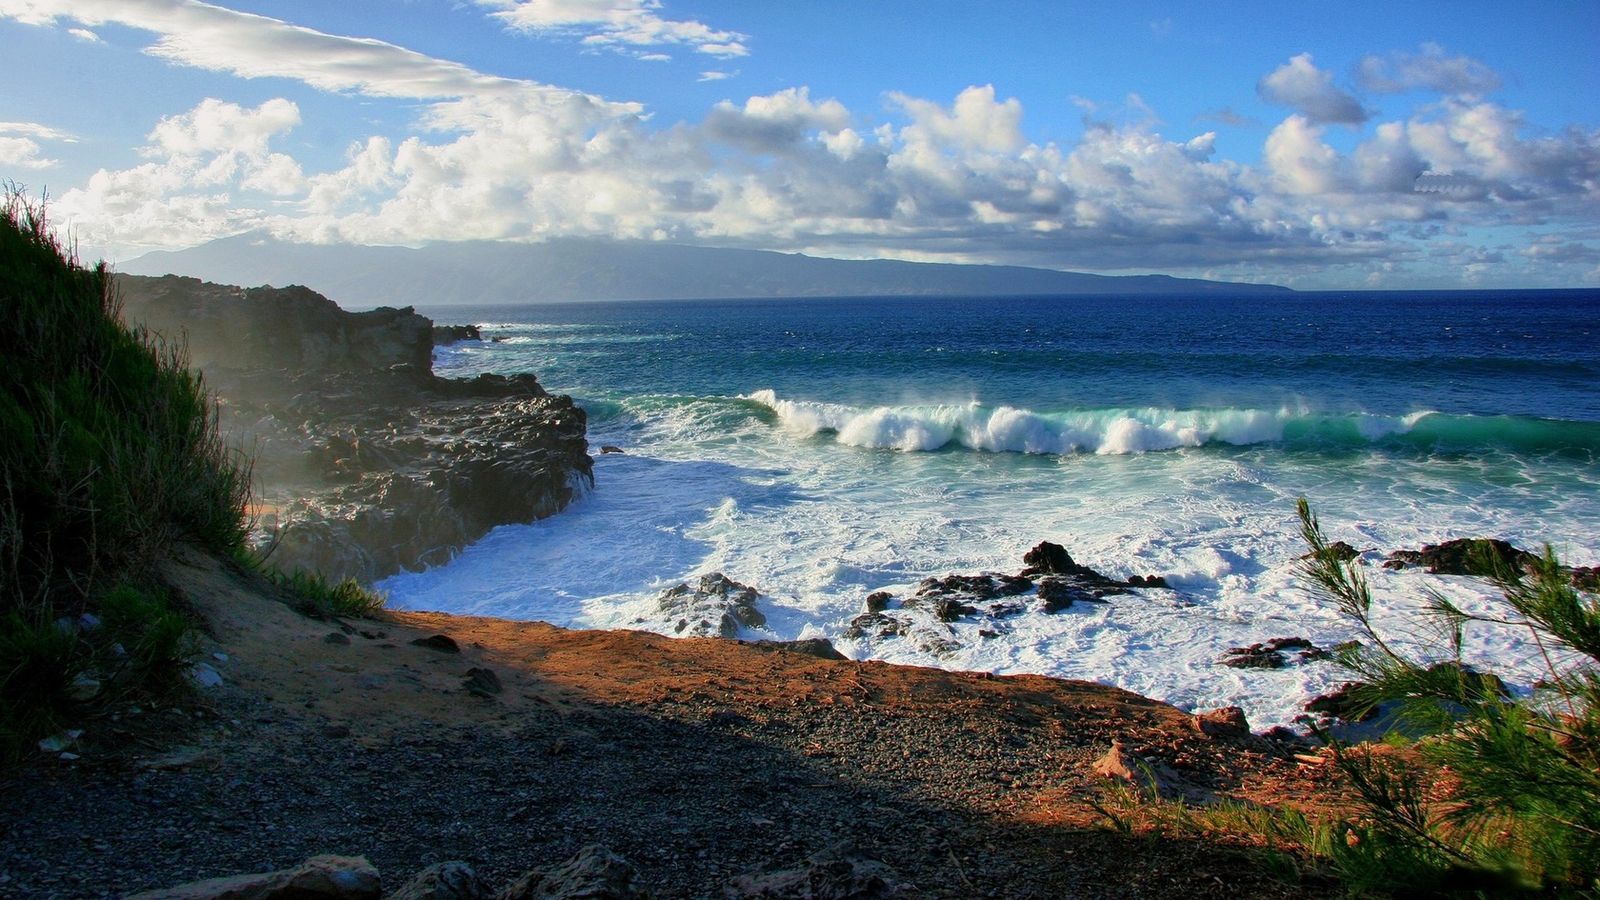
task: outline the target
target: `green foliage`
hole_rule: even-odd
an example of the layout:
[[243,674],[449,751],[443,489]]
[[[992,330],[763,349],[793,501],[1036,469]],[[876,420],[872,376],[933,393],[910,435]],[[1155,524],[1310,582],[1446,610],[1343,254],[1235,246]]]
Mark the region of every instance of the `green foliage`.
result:
[[[1417,756],[1435,775],[1424,780],[1399,757],[1370,754],[1333,742],[1337,762],[1364,802],[1366,814],[1332,858],[1352,889],[1401,893],[1467,890],[1498,892],[1536,885],[1560,893],[1600,892],[1600,600],[1579,593],[1549,548],[1523,571],[1509,569],[1484,548],[1479,560],[1505,598],[1503,615],[1469,615],[1436,591],[1427,594],[1426,619],[1434,639],[1429,659],[1406,654],[1373,627],[1370,591],[1356,561],[1338,559],[1304,498],[1298,503],[1303,533],[1311,549],[1302,570],[1318,594],[1334,603],[1364,631],[1367,641],[1340,659],[1366,680],[1360,698],[1367,706],[1392,705],[1409,728],[1425,736],[1416,744]],[[1528,698],[1512,699],[1494,676],[1473,671],[1461,658],[1464,629],[1477,624],[1526,629],[1542,652],[1547,670],[1540,689]]]
[[14,757],[19,749],[31,739],[53,728],[72,705],[71,688],[75,678],[85,670],[89,663],[72,631],[59,627],[49,617],[13,610],[0,617],[0,758]]
[[384,607],[388,596],[363,587],[352,577],[332,584],[321,574],[297,570],[287,575],[274,571],[267,576],[291,595],[290,606],[305,615],[320,619],[343,618],[370,618]]
[[[250,467],[219,435],[214,404],[181,348],[161,345],[145,332],[123,326],[106,266],[82,267],[58,244],[41,209],[12,188],[0,201],[0,368],[0,667],[3,728],[20,739],[71,706],[72,679],[90,672],[154,686],[183,668],[189,627],[162,597],[126,586],[145,577],[149,563],[180,539],[226,553],[245,543]],[[70,622],[86,611],[104,618],[106,626],[82,635],[55,626],[58,617]],[[89,635],[117,635],[113,642]]]

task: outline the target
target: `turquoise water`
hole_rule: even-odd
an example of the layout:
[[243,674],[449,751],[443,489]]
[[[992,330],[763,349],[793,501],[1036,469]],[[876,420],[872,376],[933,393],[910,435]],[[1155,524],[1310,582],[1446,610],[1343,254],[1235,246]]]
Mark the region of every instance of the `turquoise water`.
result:
[[[1348,627],[1301,588],[1292,567],[1301,552],[1293,501],[1309,496],[1334,537],[1384,551],[1457,537],[1497,536],[1528,547],[1550,542],[1574,563],[1596,564],[1600,499],[1600,292],[1501,292],[1464,294],[1301,294],[1267,297],[888,299],[618,303],[421,310],[441,322],[480,322],[488,339],[440,350],[435,367],[443,374],[533,371],[550,390],[572,394],[589,413],[591,443],[627,451],[596,457],[596,489],[563,514],[535,525],[500,528],[447,566],[386,581],[393,605],[543,620],[574,627],[670,628],[652,602],[664,587],[715,570],[761,589],[768,627],[747,637],[827,636],[857,658],[1102,680],[1188,707],[1242,704],[1258,727],[1292,720],[1304,699],[1341,679],[1328,663],[1246,673],[1216,665],[1226,648],[1294,634],[1332,643],[1350,636]],[[953,625],[954,650],[932,652],[907,639],[845,639],[865,594],[883,588],[903,596],[927,575],[1018,570],[1022,552],[1050,539],[1108,575],[1163,574],[1176,586],[1100,607]],[[1483,633],[1470,649],[1533,680],[1537,668],[1519,635]],[[1378,588],[1401,628],[1415,620],[1411,598],[1433,578],[1415,573],[1378,573]],[[1480,584],[1442,579],[1468,605],[1491,602]]]

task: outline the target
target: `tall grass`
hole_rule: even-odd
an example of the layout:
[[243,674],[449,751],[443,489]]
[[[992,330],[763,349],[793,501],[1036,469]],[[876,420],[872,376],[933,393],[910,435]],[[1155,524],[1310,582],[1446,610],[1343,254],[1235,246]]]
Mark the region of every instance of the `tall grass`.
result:
[[0,516],[0,733],[21,741],[70,706],[60,685],[87,671],[145,682],[170,675],[173,667],[115,665],[71,623],[104,620],[103,634],[118,634],[121,650],[154,643],[176,651],[171,606],[143,580],[148,564],[176,541],[190,541],[216,552],[235,553],[245,545],[250,465],[219,436],[215,407],[198,374],[189,371],[184,350],[124,325],[106,266],[81,266],[53,235],[42,208],[11,188],[0,202]]

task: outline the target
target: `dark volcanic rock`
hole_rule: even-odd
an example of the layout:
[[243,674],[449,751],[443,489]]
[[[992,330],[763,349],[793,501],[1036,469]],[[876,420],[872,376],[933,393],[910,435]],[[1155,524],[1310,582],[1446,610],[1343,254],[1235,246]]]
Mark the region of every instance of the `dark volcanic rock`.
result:
[[444,346],[465,340],[482,341],[482,334],[477,325],[432,325],[432,342],[435,347]]
[[1305,705],[1304,709],[1309,712],[1352,723],[1364,722],[1375,718],[1379,712],[1376,705],[1363,695],[1367,686],[1363,683],[1351,682],[1343,685],[1334,691],[1315,697]]
[[1489,540],[1456,539],[1436,545],[1426,545],[1419,551],[1400,550],[1390,553],[1384,563],[1385,568],[1397,569],[1409,566],[1423,566],[1432,574],[1466,575],[1493,577],[1497,572],[1520,573],[1536,558],[1533,554],[1517,548],[1502,540]]
[[451,861],[431,865],[397,890],[386,894],[384,900],[491,900],[493,892],[471,867],[460,861]]
[[756,628],[765,624],[766,618],[754,606],[760,595],[757,589],[735,582],[719,572],[702,576],[693,590],[687,583],[677,585],[663,593],[658,602],[658,608],[662,613],[677,619],[674,630],[679,636],[688,636],[734,638],[740,626]]
[[532,375],[484,375],[461,381],[432,375],[433,325],[408,309],[349,313],[307,288],[236,288],[172,276],[156,279],[127,276],[119,278],[127,318],[170,336],[186,336],[192,358],[219,396],[223,429],[253,456],[263,514],[257,536],[277,568],[319,571],[334,581],[350,577],[367,583],[399,571],[440,564],[497,525],[530,522],[557,512],[593,482],[583,412],[567,397],[549,395]]
[[565,864],[548,870],[530,872],[495,895],[495,900],[648,900],[648,893],[639,886],[633,866],[603,845],[589,845]]
[[186,337],[192,366],[209,371],[213,367],[239,368],[241,353],[248,356],[252,368],[331,372],[381,371],[400,364],[427,370],[431,366],[432,323],[409,307],[398,309],[383,307],[364,313],[349,313],[311,289],[300,286],[243,288],[172,275],[156,278],[117,276],[125,317],[171,339]]
[[1235,668],[1260,668],[1277,669],[1292,665],[1333,658],[1332,652],[1317,647],[1307,639],[1296,637],[1274,639],[1264,643],[1253,644],[1247,647],[1230,648],[1220,662],[1224,665]]
[[862,856],[847,841],[814,855],[801,868],[743,875],[732,879],[724,894],[730,900],[887,900],[897,895],[896,872],[883,862]]
[[845,660],[849,658],[840,653],[827,638],[809,638],[792,641],[764,641],[756,642],[755,646],[762,649],[778,649],[822,659],[833,660]]

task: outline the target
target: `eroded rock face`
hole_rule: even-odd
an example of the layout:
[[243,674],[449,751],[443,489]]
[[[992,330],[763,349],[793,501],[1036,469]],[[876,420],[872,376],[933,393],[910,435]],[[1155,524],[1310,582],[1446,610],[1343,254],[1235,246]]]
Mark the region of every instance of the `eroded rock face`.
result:
[[186,336],[192,365],[205,371],[215,367],[238,367],[241,353],[249,354],[249,366],[268,369],[334,372],[384,370],[399,364],[427,369],[431,364],[432,322],[409,307],[398,309],[383,307],[363,313],[346,312],[317,292],[303,286],[243,288],[170,275],[157,278],[119,276],[117,280],[127,320],[140,322],[171,340]]
[[433,323],[407,309],[349,313],[307,288],[237,288],[170,276],[158,279],[120,278],[127,318],[168,334],[186,333],[194,362],[219,398],[223,429],[254,459],[261,513],[257,536],[277,568],[315,570],[336,581],[349,577],[367,583],[404,570],[440,564],[497,525],[530,522],[554,514],[593,484],[584,413],[567,397],[548,394],[533,375],[443,379],[432,374]]

